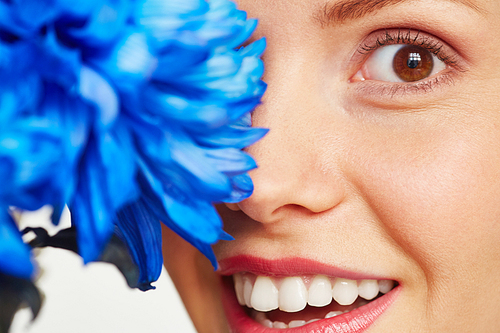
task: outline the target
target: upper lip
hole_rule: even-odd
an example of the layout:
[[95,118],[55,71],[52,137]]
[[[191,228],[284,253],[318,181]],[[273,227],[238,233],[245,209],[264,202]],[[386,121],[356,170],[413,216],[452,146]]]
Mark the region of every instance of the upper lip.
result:
[[222,275],[232,275],[239,272],[248,272],[256,275],[271,276],[288,276],[317,275],[321,274],[327,276],[336,277],[353,280],[374,280],[391,279],[387,277],[383,277],[364,272],[349,271],[344,269],[325,264],[314,260],[296,257],[289,257],[271,260],[248,255],[239,255],[223,259],[219,263],[218,273]]

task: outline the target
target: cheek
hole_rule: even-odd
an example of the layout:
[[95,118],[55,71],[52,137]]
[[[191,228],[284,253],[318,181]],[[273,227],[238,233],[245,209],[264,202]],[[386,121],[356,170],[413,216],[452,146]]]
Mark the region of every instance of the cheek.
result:
[[221,291],[218,277],[215,273],[211,264],[200,252],[163,224],[162,231],[164,265],[168,272],[187,310],[198,333],[213,333],[228,332],[220,298]]
[[[439,126],[431,130],[423,128],[416,131],[386,131],[384,137],[371,142],[370,149],[364,150],[364,162],[358,164],[357,176],[362,180],[358,183],[366,197],[367,201],[391,236],[402,250],[410,256],[423,271],[431,287],[452,289],[453,285],[462,287],[474,277],[483,279],[493,272],[500,273],[500,136],[493,123],[467,124],[461,129],[456,120],[453,125]],[[470,128],[481,128],[471,132]]]

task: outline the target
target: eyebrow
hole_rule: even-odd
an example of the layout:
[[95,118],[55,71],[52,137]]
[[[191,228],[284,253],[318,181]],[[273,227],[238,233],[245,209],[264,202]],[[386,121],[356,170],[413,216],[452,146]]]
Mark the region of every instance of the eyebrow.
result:
[[[337,2],[327,2],[324,6],[319,9],[314,17],[318,20],[323,27],[334,24],[342,24],[349,20],[360,19],[368,14],[379,10],[385,7],[394,6],[406,2],[413,2],[416,0],[344,0]],[[478,5],[471,0],[445,0],[445,1],[465,6],[472,9],[477,12],[482,12]]]

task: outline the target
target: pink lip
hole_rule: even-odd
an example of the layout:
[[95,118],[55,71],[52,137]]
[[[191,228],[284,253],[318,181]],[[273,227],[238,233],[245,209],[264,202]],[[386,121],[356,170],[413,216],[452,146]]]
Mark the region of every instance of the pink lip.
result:
[[385,312],[396,299],[402,289],[400,285],[385,295],[367,304],[347,313],[331,318],[317,321],[298,328],[282,329],[276,329],[266,328],[251,318],[237,302],[232,281],[228,276],[238,272],[249,272],[257,275],[276,276],[289,276],[322,274],[356,280],[363,279],[375,279],[380,280],[381,278],[361,273],[351,272],[322,264],[312,260],[300,258],[288,258],[276,260],[270,260],[244,255],[225,259],[220,262],[219,274],[226,276],[222,279],[223,291],[222,301],[232,333],[244,333],[248,332],[259,333],[312,333],[326,332],[331,333],[362,333]]
[[219,261],[219,275],[232,275],[239,272],[248,272],[256,275],[271,276],[289,276],[312,275],[316,275],[320,274],[333,277],[337,277],[354,280],[371,279],[378,280],[390,278],[377,276],[370,274],[349,271],[317,262],[313,260],[301,258],[284,258],[276,260],[271,260],[245,255],[240,255]]

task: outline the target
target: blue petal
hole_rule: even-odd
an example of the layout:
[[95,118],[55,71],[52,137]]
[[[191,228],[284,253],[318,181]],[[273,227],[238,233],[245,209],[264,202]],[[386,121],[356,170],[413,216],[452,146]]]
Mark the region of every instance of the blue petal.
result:
[[[215,270],[218,268],[218,264],[217,260],[210,243],[203,242],[193,237],[191,232],[182,229],[174,222],[167,216],[164,216],[161,220],[165,225],[175,232],[181,237],[192,245],[196,248],[209,259],[211,263]],[[231,240],[230,237],[226,240]]]
[[[3,92],[4,89],[12,88],[21,89],[17,86],[22,82],[28,82],[33,81],[33,69],[39,68],[36,62],[39,58],[39,54],[40,48],[36,45],[30,42],[25,42],[21,41],[14,43],[4,43],[0,41],[0,73],[3,79],[0,83]],[[37,74],[36,76],[37,80],[39,79]]]
[[70,199],[74,194],[76,183],[76,165],[83,151],[86,146],[91,125],[91,116],[94,112],[89,106],[80,99],[71,97],[66,95],[60,86],[46,84],[44,98],[39,108],[39,115],[50,122],[47,128],[50,133],[60,132],[60,139],[62,148],[55,151],[61,153],[58,162],[52,169],[51,182],[57,185],[61,190],[61,198],[54,197],[52,201],[46,203],[55,206],[54,222],[58,222],[57,206],[61,209]]
[[[164,205],[160,198],[157,196],[157,192],[155,192],[154,188],[150,187],[151,183],[147,179],[140,175],[139,179],[139,183],[141,183],[145,202],[149,208],[164,224],[170,228],[180,236],[201,251],[211,262],[215,269],[217,268],[217,260],[210,245],[217,241],[217,236],[215,240],[211,239],[207,241],[203,239],[201,240],[195,236],[199,232],[196,227],[190,230],[186,230],[180,225],[172,220],[166,212]],[[218,239],[232,239],[219,228]],[[202,225],[205,221],[197,221]],[[151,184],[155,186],[160,184]]]
[[71,212],[72,224],[76,227],[79,252],[85,263],[96,260],[99,256],[113,231],[113,221],[115,217],[113,206],[107,187],[106,174],[103,169],[99,160],[97,149],[94,144],[91,143],[85,154],[85,158],[80,167],[79,173],[80,177],[75,195],[73,200],[69,206]]
[[2,150],[2,146],[6,144],[0,139],[0,182],[3,184],[0,188],[0,200],[7,201],[6,198],[11,194],[9,190],[13,188],[15,183],[14,176],[16,172],[16,166],[17,168],[16,161],[12,158],[11,158],[10,154],[6,154]]
[[[197,40],[204,41],[210,47],[215,47],[220,45],[229,43],[242,28],[245,22],[246,15],[237,10],[236,6],[233,2],[225,0],[208,1],[210,7],[204,18],[206,21],[204,25],[196,31]],[[181,39],[184,43],[188,43],[185,39]]]
[[73,169],[87,144],[94,114],[94,109],[79,98],[67,98],[63,91],[52,86],[53,87],[46,87],[46,91],[45,98],[41,107],[43,114],[46,118],[53,119],[57,123],[50,127],[53,131],[56,126],[64,132],[63,135],[65,148],[64,150],[67,160],[68,167],[74,172]]
[[103,77],[93,70],[87,67],[82,67],[80,75],[80,82],[79,91],[81,95],[89,101],[95,104],[99,113],[98,124],[104,129],[110,126],[116,119],[119,113],[119,102],[117,94],[111,86]]
[[39,47],[36,68],[41,75],[49,81],[59,84],[69,90],[70,90],[77,84],[81,66],[80,53],[76,50],[67,48],[60,44],[55,32],[51,27],[45,37],[38,46]]
[[221,231],[219,237],[220,240],[230,241],[234,240],[234,237],[233,237],[229,234],[222,230]]
[[96,7],[87,21],[87,24],[82,28],[76,28],[67,31],[67,35],[74,40],[72,41],[86,46],[97,47],[104,47],[118,38],[124,30],[126,24],[131,15],[133,7],[131,0],[107,0],[99,2],[100,6]]
[[85,17],[90,15],[103,0],[57,0],[57,7],[59,7],[62,12],[72,16],[76,18]]
[[140,288],[143,290],[151,289],[150,283],[156,281],[160,275],[163,262],[162,253],[161,225],[159,220],[146,205],[143,198],[131,204],[126,206],[118,212],[116,222],[135,262],[138,266],[140,271],[139,282]]
[[130,94],[137,94],[134,90],[146,80],[150,78],[152,73],[157,67],[158,60],[151,52],[147,34],[137,32],[133,29],[129,28],[121,34],[123,35],[109,51],[105,57],[101,56],[87,59],[89,63],[106,75],[121,91]]
[[259,140],[267,134],[268,130],[261,128],[252,128],[236,126],[228,126],[215,132],[205,136],[197,138],[200,143],[206,145],[210,147],[228,147],[243,148],[254,143]]
[[244,57],[259,57],[264,53],[266,46],[266,38],[262,38],[244,47],[241,47],[238,51],[239,56]]
[[158,57],[158,65],[152,76],[153,80],[164,81],[176,81],[177,75],[183,75],[187,69],[191,68],[201,62],[206,60],[209,56],[208,52],[205,50],[194,50],[181,47],[177,45],[171,45],[160,53]]
[[250,197],[253,191],[253,182],[248,174],[242,174],[231,177],[232,191],[230,196],[222,200],[223,202],[232,203],[236,203],[241,201]]
[[182,98],[176,94],[169,94],[163,93],[152,87],[144,91],[143,100],[144,106],[151,114],[151,116],[156,116],[165,119],[164,121],[171,120],[182,122],[185,127],[202,130],[211,127],[218,127],[226,123],[229,118],[227,113],[227,109],[215,105],[211,105],[204,101],[189,100]]
[[199,29],[203,22],[200,18],[209,8],[206,1],[198,0],[173,0],[169,1],[157,0],[145,0],[137,8],[136,20],[156,41],[158,45],[164,42],[170,43],[173,40],[184,40],[184,45],[199,45],[207,42],[205,41],[200,41],[193,32]]
[[190,232],[192,238],[211,244],[217,241],[219,236],[219,231],[222,227],[222,222],[213,205],[202,200],[197,200],[192,198],[187,202],[182,202],[168,195],[164,195],[163,199],[168,215],[179,227],[187,232]]
[[[34,75],[26,75],[15,82],[11,81],[0,83],[0,128],[5,127],[6,129],[12,126],[13,123],[22,113],[27,114],[33,113],[39,105],[41,96],[43,91],[40,80]],[[0,50],[0,60],[2,55]],[[18,73],[10,73],[14,75]]]
[[[139,178],[143,195],[149,205],[153,206],[153,209],[160,219],[165,220],[165,216],[172,220],[178,227],[193,238],[206,243],[213,243],[218,240],[218,235],[222,225],[220,218],[211,204],[205,201],[192,198],[182,197],[181,195],[177,195],[173,198],[165,192],[162,184],[152,175],[147,167],[141,166],[142,173]],[[184,203],[179,201],[184,199]]]
[[202,193],[217,195],[220,195],[217,193],[228,193],[230,185],[226,177],[215,169],[214,166],[209,164],[204,155],[204,151],[195,144],[189,141],[187,137],[178,134],[170,140],[172,159],[183,169],[193,176],[192,183],[193,188]]
[[142,168],[147,169],[156,180],[162,182],[165,187],[171,187],[186,193],[199,193],[204,196],[209,200],[222,196],[225,197],[230,191],[230,183],[226,176],[218,171],[206,159],[204,150],[193,142],[189,137],[179,131],[172,130],[171,132],[165,134],[165,139],[156,144],[142,142],[144,159]]
[[7,208],[4,206],[0,213],[0,272],[22,278],[30,278],[33,272],[33,266],[30,259],[30,252],[28,246],[23,243],[21,236],[12,218],[7,212]]
[[208,7],[207,2],[200,0],[171,0],[167,1],[163,0],[143,0],[138,7],[137,17],[143,22],[151,22],[147,19],[156,18],[160,19],[171,16],[178,17],[183,17],[187,15],[192,16],[199,15],[207,11]]
[[[257,19],[250,19],[246,21],[246,22],[240,32],[234,36],[232,40],[228,41],[227,44],[221,46],[216,48],[216,52],[221,52],[226,50],[235,49],[246,41],[251,35],[256,28],[258,23]],[[246,13],[242,12],[245,14],[242,16],[246,17]]]
[[257,165],[252,157],[239,149],[231,148],[225,149],[216,149],[206,150],[206,156],[210,159],[210,163],[214,165],[220,173],[221,172],[227,175],[234,175],[251,170],[257,167]]
[[193,81],[199,84],[203,84],[203,82],[213,80],[214,78],[218,78],[235,75],[240,68],[242,59],[238,57],[234,57],[229,54],[217,54],[209,59],[201,66],[196,67],[186,75],[181,78],[186,81]]
[[12,1],[11,7],[16,19],[20,24],[28,29],[33,30],[38,29],[54,19],[59,13],[59,8],[55,4],[56,0],[18,0],[16,1]]
[[17,16],[11,4],[0,1],[0,30],[4,30],[8,33],[13,37],[17,38],[20,36],[27,36],[32,32],[27,27],[23,26],[23,24],[17,20]]
[[[79,252],[85,263],[89,263],[98,259],[113,230],[112,225],[109,221],[112,217],[109,210],[98,205],[98,207],[93,207],[88,197],[83,194],[81,189],[74,197],[72,202],[69,207],[71,214],[71,223],[76,227]],[[98,200],[94,200],[93,204],[99,204]],[[103,210],[99,215],[99,209]]]
[[62,185],[55,176],[63,169],[64,161],[59,134],[55,131],[50,131],[45,128],[34,126],[35,122],[29,125],[21,126],[24,132],[17,130],[15,125],[12,132],[4,132],[0,137],[0,157],[4,163],[8,161],[10,173],[1,175],[11,183],[11,187],[3,188],[8,195],[5,199],[7,204],[30,210],[36,210],[54,198],[60,198],[62,194]]
[[[111,207],[116,210],[126,203],[136,198],[138,193],[135,180],[136,170],[136,165],[134,160],[136,153],[130,137],[130,133],[123,128],[116,127],[114,133],[106,133],[100,136],[98,144],[99,148],[100,161],[102,164],[102,170],[99,172],[103,173],[105,183],[100,184],[103,188],[102,191],[107,191],[109,195]],[[98,167],[100,165],[95,165],[94,168]]]
[[247,58],[242,63],[242,65],[237,75],[230,77],[222,77],[216,80],[206,83],[206,87],[214,90],[230,98],[241,97],[260,96],[263,92],[262,87],[265,87],[253,81],[253,78],[259,78],[263,73],[263,66],[260,66],[260,61],[255,58]]

